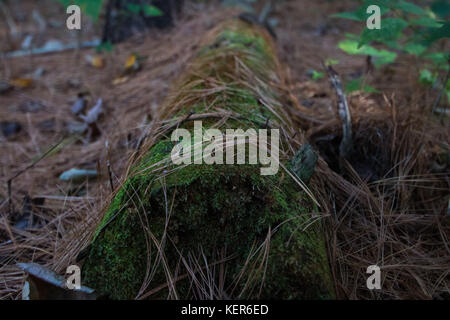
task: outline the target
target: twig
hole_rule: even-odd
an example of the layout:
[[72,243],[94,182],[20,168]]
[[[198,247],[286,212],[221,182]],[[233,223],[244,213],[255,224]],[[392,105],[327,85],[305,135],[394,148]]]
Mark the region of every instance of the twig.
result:
[[331,66],[327,66],[326,68],[329,75],[330,82],[335,90],[338,98],[338,112],[341,119],[343,123],[343,137],[339,149],[341,159],[349,156],[353,148],[352,144],[352,133],[351,116],[349,108],[345,94],[343,90],[341,81],[339,76],[335,70]]
[[111,167],[109,158],[107,161],[107,166],[109,178],[110,186],[111,188],[111,192],[114,192],[114,187],[113,183]]
[[109,179],[111,190],[111,192],[114,192],[114,186],[112,177],[112,173],[110,161],[110,146],[109,141],[106,141],[105,144],[107,157],[107,161],[106,163],[108,171]]
[[19,57],[31,55],[36,55],[52,53],[60,52],[70,50],[76,49],[80,47],[83,48],[89,48],[96,47],[102,43],[98,40],[91,41],[86,41],[79,44],[78,42],[72,43],[66,45],[55,42],[48,43],[42,47],[38,48],[34,48],[30,50],[20,50],[7,53],[4,55],[8,58],[15,57]]

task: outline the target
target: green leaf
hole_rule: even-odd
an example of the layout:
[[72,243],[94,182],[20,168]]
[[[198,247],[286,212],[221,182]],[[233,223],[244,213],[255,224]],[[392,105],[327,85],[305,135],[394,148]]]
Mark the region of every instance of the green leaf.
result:
[[440,0],[432,3],[431,8],[431,9],[435,14],[444,19],[450,16],[450,2],[447,0]]
[[363,85],[363,80],[362,78],[358,78],[348,82],[345,87],[345,91],[347,94],[350,93],[358,91],[362,91],[368,93],[378,93],[380,92],[373,87],[369,85]]
[[137,4],[129,3],[126,4],[126,9],[133,14],[139,14],[139,13],[141,10],[141,5]]
[[363,88],[363,91],[367,93],[380,93],[380,91],[369,85],[365,85]]
[[427,49],[428,48],[420,44],[414,43],[410,43],[404,47],[404,50],[408,53],[413,55],[418,56],[422,55]]
[[348,82],[345,87],[345,91],[347,94],[350,93],[357,91],[358,91],[361,85],[361,79],[356,79]]
[[325,65],[328,66],[330,66],[339,64],[339,60],[334,59],[330,58],[329,58],[325,61]]
[[163,16],[164,14],[159,8],[153,5],[150,5],[146,4],[148,5],[143,5],[143,8],[142,8],[145,15],[151,17],[156,17]]
[[426,33],[424,35],[425,40],[425,44],[430,45],[434,42],[442,38],[449,38],[450,36],[450,21],[446,21],[440,28],[435,28],[431,29]]
[[365,21],[367,18],[365,13],[364,11],[364,15],[361,15],[358,9],[357,11],[351,12],[347,12],[339,13],[331,15],[332,18],[340,18],[357,21]]
[[443,24],[429,17],[419,17],[421,18],[411,20],[410,23],[412,25],[417,25],[425,27],[434,28],[438,28],[442,27]]
[[323,72],[319,72],[315,70],[313,70],[311,77],[314,81],[320,80],[320,79],[324,78],[324,74]]
[[59,2],[66,8],[71,5],[78,5],[84,13],[85,13],[90,16],[95,20],[93,21],[97,21],[102,9],[104,0],[56,0]]
[[444,70],[448,70],[450,66],[449,67],[450,59],[450,54],[440,52],[436,52],[434,53],[430,53],[424,56],[426,58],[432,61],[434,65],[440,69]]
[[420,83],[427,85],[432,85],[436,79],[436,76],[433,75],[430,70],[426,69],[424,69],[420,71],[419,80]]
[[385,0],[366,0],[365,3],[356,10],[351,12],[347,12],[339,13],[331,15],[331,17],[336,18],[340,18],[352,20],[357,21],[365,22],[369,16],[369,14],[367,14],[367,7],[371,5],[377,5],[380,7],[380,11],[381,15],[383,15],[388,12],[389,12],[389,1]]
[[106,42],[102,43],[96,47],[96,51],[99,53],[104,52],[111,52],[113,50],[113,46],[111,42]]
[[405,12],[417,15],[427,15],[427,11],[418,6],[412,3],[401,0],[402,1],[396,2],[394,2],[393,7],[393,8],[401,10]]
[[384,64],[390,63],[396,60],[397,54],[386,50],[379,50],[375,48],[368,45],[364,45],[358,48],[358,42],[353,40],[346,40],[339,42],[338,47],[345,52],[349,54],[356,55],[369,55],[375,58],[374,64],[376,67],[380,66]]
[[390,41],[397,40],[400,36],[402,31],[408,26],[408,22],[402,19],[396,18],[386,18],[381,21],[381,29],[375,29],[371,30],[366,27],[361,34],[360,39],[360,45],[368,44],[372,41],[375,41],[385,43]]

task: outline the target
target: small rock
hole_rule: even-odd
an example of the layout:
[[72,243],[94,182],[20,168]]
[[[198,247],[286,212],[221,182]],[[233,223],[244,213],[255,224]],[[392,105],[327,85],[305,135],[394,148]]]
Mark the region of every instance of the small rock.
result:
[[0,127],[3,134],[7,138],[20,132],[22,128],[21,124],[17,122],[11,122],[3,121],[5,122],[0,122]]

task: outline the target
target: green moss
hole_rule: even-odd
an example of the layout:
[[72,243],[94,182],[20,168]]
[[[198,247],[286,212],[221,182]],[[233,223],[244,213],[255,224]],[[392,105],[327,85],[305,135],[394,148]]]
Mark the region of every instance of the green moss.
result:
[[[156,245],[151,245],[147,254],[146,237],[141,221],[148,219],[149,228],[156,239],[162,240],[166,218],[166,209],[173,209],[166,232],[173,243],[167,241],[163,252],[173,273],[180,259],[179,252],[183,252],[184,258],[198,257],[202,251],[210,264],[219,259],[217,253],[227,247],[228,254],[236,257],[227,264],[226,284],[230,285],[240,273],[253,245],[259,246],[266,239],[269,229],[276,230],[270,242],[270,250],[264,284],[261,291],[255,289],[262,280],[263,270],[247,270],[236,289],[236,294],[242,290],[248,280],[251,285],[240,298],[313,298],[332,297],[323,240],[317,226],[303,232],[310,218],[311,206],[291,180],[280,181],[280,176],[261,177],[258,166],[216,166],[198,165],[183,168],[166,178],[166,184],[156,183],[143,195],[135,197],[130,193],[126,208],[99,235],[92,248],[84,268],[84,282],[102,293],[118,299],[130,299],[136,296],[144,279],[147,261],[157,261]],[[159,286],[165,282],[166,276],[162,264],[159,264],[150,288]],[[186,298],[193,297],[186,279],[177,284],[178,295]],[[141,188],[142,181],[133,179],[135,189]],[[258,266],[264,262],[253,258],[252,262]],[[168,295],[166,290],[156,297]]]
[[259,55],[259,59],[272,61],[270,46],[265,39],[251,28],[241,26],[238,31],[231,27],[224,29],[212,44],[199,51],[199,56],[210,55],[215,54],[217,50],[223,50],[223,49],[235,51],[244,51],[247,53]]
[[[146,291],[165,284],[169,269],[172,279],[187,273],[185,264],[198,260],[201,269],[207,262],[210,271],[215,270],[211,277],[216,284],[220,282],[217,262],[225,257],[230,258],[225,262],[224,289],[233,298],[317,299],[334,297],[322,230],[317,222],[310,226],[313,205],[291,178],[281,171],[273,176],[261,176],[259,165],[191,165],[178,168],[169,161],[174,143],[163,138],[151,148],[132,169],[130,175],[113,200],[96,232],[83,269],[83,283],[114,299],[131,299],[137,296],[144,280],[152,279]],[[235,128],[263,128],[268,118],[276,119],[269,110],[260,104],[257,91],[278,101],[276,91],[261,84],[270,82],[270,70],[274,67],[271,46],[263,37],[249,27],[238,24],[239,32],[233,27],[225,28],[213,43],[202,50],[201,58],[204,63],[215,62],[211,67],[191,74],[201,74],[192,81],[214,76],[227,83],[226,89],[199,101],[195,99],[197,92],[190,101],[196,101],[180,110],[174,117],[191,113],[206,113],[213,102],[222,109],[240,113],[239,119],[229,119],[218,129]],[[252,89],[236,83],[235,78],[240,75],[227,76],[228,56],[238,55],[260,79],[244,79],[251,82]],[[196,285],[186,277],[176,282],[176,291],[179,298],[194,298]],[[163,288],[150,298],[167,298],[169,289]],[[217,123],[217,119],[204,119],[202,124],[205,129]],[[182,127],[192,131],[193,122],[188,119]],[[207,272],[205,268],[197,271],[198,280]],[[269,231],[273,232],[269,242],[265,241]],[[218,72],[215,66],[220,66],[226,72]],[[265,255],[264,248],[271,248]],[[162,250],[157,249],[162,242]]]

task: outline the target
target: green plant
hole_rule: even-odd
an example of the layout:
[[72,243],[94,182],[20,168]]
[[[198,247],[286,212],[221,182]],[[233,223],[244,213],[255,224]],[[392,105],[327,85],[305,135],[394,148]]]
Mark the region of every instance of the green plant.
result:
[[[400,0],[362,0],[359,8],[354,11],[335,14],[333,18],[340,18],[362,22],[365,26],[359,35],[347,34],[346,39],[339,42],[338,47],[347,53],[353,55],[367,55],[372,57],[376,68],[396,61],[398,54],[406,54],[415,56],[423,68],[418,77],[420,82],[426,85],[439,86],[439,72],[450,70],[450,55],[446,52],[442,52],[435,44],[437,40],[450,37],[450,23],[448,19],[450,15],[450,4],[446,1],[434,1],[431,5],[424,7],[419,6],[408,1]],[[368,5],[379,5],[381,17],[381,29],[368,29],[365,24],[370,15],[366,12]],[[347,85],[349,89],[360,89],[356,81]],[[445,86],[446,93],[450,100],[449,83],[440,85]],[[374,48],[373,44],[382,45],[383,49]],[[360,83],[364,83],[363,79],[359,79]],[[374,90],[367,88],[370,92]]]
[[88,15],[94,19],[96,21],[97,21],[102,9],[104,0],[55,0],[58,2],[62,4],[66,8],[71,5],[78,5],[84,13]]
[[311,78],[316,81],[316,80],[320,80],[320,79],[324,78],[325,74],[323,72],[319,72],[315,70],[312,70],[311,74]]
[[130,3],[126,5],[127,12],[133,14],[138,14],[143,13],[145,16],[150,17],[154,17],[163,16],[164,14],[159,8],[153,5],[147,4],[136,4]]

